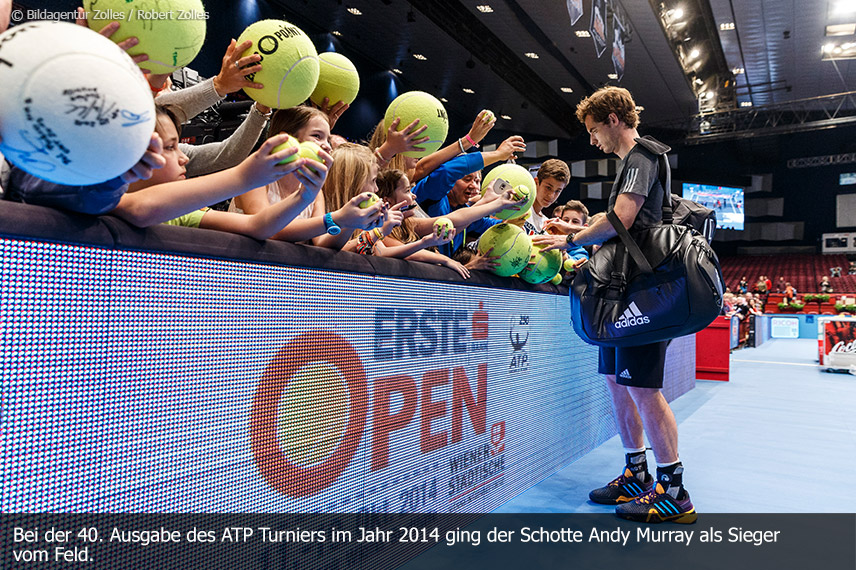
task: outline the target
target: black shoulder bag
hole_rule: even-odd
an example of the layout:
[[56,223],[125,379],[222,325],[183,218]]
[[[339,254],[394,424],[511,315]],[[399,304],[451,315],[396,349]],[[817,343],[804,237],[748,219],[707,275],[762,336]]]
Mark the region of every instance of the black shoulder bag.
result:
[[[718,258],[705,237],[689,225],[673,223],[672,215],[669,166],[663,153],[659,157],[660,180],[664,190],[662,224],[629,233],[613,211],[606,216],[618,233],[618,237],[607,241],[576,274],[570,292],[572,321],[576,333],[589,344],[608,347],[636,346],[667,340],[697,332],[705,328],[720,314],[724,287]],[[706,216],[699,216],[700,223],[705,223]]]

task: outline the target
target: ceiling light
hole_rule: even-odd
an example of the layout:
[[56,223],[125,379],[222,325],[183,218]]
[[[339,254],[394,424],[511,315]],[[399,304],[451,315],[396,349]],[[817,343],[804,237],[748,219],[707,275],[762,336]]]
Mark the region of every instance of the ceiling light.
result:
[[734,22],[724,22],[720,24],[720,31],[727,31],[734,30],[735,26]]
[[350,13],[354,15],[358,16],[362,15],[362,13],[359,9],[352,7],[348,7],[347,10]]
[[693,49],[690,53],[690,57],[694,59],[700,56],[700,51],[696,48],[697,49]]
[[462,88],[462,91],[469,94],[474,94],[475,92],[475,91],[469,88]]
[[573,93],[573,89],[569,87],[560,87],[561,91],[565,93]]
[[439,100],[444,103],[448,103],[448,100],[444,97],[440,97]]
[[477,5],[476,7],[480,12],[485,13],[492,13],[493,11],[492,7],[489,5]]
[[832,43],[826,43],[822,48],[823,53],[828,53],[832,51],[832,49],[836,46]]
[[402,72],[401,70],[397,68],[393,68],[392,71],[397,74],[400,75],[402,74]]
[[614,80],[618,79],[618,75],[615,73],[611,73],[607,74],[607,76],[608,78]]
[[504,115],[500,115],[501,118],[505,120],[511,120],[511,116],[503,114]]
[[713,91],[707,91],[702,94],[702,98],[705,99],[711,99],[715,96],[714,95]]
[[524,54],[527,57],[533,59],[538,59],[539,57],[537,53],[533,52],[528,52]]
[[577,37],[583,38],[587,38],[591,37],[590,31],[586,30],[577,30],[575,33]]
[[670,17],[672,21],[681,19],[684,15],[684,12],[682,8],[678,8],[674,9],[670,9],[665,13]]
[[735,67],[731,70],[733,75],[745,74],[745,69],[742,67]]
[[427,60],[427,57],[421,54],[415,53],[417,54],[413,54],[413,57],[418,60],[423,61]]
[[740,107],[752,107],[753,105],[754,104],[750,101],[741,101],[740,103]]
[[843,36],[856,35],[856,23],[851,23],[847,24],[843,24],[827,25],[825,36]]
[[332,31],[331,34],[335,36],[340,37],[342,36],[342,33],[340,31],[336,30]]
[[835,3],[834,14],[839,15],[851,13],[856,12],[856,0],[840,0]]

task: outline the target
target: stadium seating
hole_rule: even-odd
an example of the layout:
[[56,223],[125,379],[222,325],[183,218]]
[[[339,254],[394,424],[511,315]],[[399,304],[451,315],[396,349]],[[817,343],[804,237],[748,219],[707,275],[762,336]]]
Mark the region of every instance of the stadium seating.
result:
[[774,291],[780,276],[791,283],[797,290],[799,294],[818,292],[818,284],[822,276],[830,276],[830,268],[838,266],[842,267],[842,276],[837,278],[829,277],[835,294],[856,292],[856,275],[846,275],[849,262],[847,255],[795,254],[785,255],[753,256],[740,256],[721,259],[723,276],[727,285],[736,292],[741,278],[745,275],[752,290],[760,275],[767,275],[772,280]]

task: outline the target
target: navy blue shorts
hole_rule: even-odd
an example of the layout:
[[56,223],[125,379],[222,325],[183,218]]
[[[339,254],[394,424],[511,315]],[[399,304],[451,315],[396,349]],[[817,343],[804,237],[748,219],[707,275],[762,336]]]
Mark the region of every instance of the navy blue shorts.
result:
[[600,347],[598,372],[602,374],[615,375],[617,384],[626,386],[657,389],[662,388],[663,384],[666,349],[669,341],[663,341],[658,343],[622,348]]

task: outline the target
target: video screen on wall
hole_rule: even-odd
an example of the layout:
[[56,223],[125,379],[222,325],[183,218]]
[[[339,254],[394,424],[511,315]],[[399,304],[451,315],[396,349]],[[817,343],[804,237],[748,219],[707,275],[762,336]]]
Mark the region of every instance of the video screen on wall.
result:
[[688,183],[683,183],[682,197],[699,203],[715,211],[717,219],[717,229],[744,230],[744,189],[740,188]]

